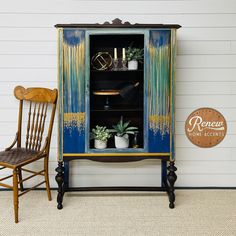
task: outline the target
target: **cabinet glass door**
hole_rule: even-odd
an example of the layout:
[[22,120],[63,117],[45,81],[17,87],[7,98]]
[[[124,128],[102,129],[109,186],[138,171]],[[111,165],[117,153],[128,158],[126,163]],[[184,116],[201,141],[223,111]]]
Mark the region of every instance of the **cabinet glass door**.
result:
[[[90,66],[88,79],[89,87],[89,125],[88,123],[90,134],[96,126],[106,126],[106,128],[111,129],[123,118],[123,123],[130,121],[129,126],[138,128],[135,134],[129,134],[129,144],[127,148],[121,149],[116,149],[115,140],[114,136],[108,140],[107,147],[108,148],[100,150],[95,148],[93,138],[89,143],[89,150],[93,152],[115,152],[119,151],[128,152],[144,151],[144,135],[145,131],[144,112],[145,108],[144,103],[144,60],[143,56],[144,52],[144,33],[111,33],[109,31],[105,34],[97,34],[93,33],[89,35],[89,59]],[[129,47],[137,49],[141,52],[142,58],[138,63],[138,69],[128,69],[128,61],[124,62],[128,56],[127,51]],[[117,56],[117,62],[114,62],[114,56]]]

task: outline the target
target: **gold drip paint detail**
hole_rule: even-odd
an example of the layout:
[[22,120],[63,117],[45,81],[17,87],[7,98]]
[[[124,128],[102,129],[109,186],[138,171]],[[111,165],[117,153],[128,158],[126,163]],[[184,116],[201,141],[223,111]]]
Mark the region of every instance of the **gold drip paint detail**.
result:
[[84,129],[85,125],[85,112],[80,112],[78,113],[64,113],[64,126],[68,128],[69,129],[73,129],[71,128],[78,127],[76,128],[80,131]]

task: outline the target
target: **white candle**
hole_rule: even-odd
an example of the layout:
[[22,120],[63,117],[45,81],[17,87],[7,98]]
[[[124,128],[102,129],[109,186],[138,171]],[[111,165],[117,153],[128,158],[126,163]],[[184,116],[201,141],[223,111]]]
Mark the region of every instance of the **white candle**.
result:
[[116,61],[117,57],[117,48],[114,48],[114,58]]
[[126,60],[125,49],[126,48],[122,48],[122,60]]

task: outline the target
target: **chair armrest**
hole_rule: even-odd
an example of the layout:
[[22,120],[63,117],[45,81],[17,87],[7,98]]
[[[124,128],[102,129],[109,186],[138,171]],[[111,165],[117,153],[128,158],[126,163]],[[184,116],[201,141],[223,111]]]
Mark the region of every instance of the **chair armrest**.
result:
[[16,143],[18,139],[18,133],[17,131],[15,138],[13,142],[9,147],[4,150],[7,151],[8,151],[12,149]]

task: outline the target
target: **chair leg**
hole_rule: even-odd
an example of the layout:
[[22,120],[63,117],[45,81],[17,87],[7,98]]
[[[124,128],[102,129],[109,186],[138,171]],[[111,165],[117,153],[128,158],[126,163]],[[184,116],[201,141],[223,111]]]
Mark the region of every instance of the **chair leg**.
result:
[[48,167],[48,157],[45,157],[44,159],[44,163],[45,177],[46,188],[48,197],[49,202],[50,201],[52,200],[51,195],[50,185],[49,182]]
[[21,182],[22,180],[22,171],[20,167],[18,170],[19,181],[20,183],[20,188],[21,192],[24,191],[23,183]]
[[18,223],[18,184],[17,171],[15,168],[13,171],[13,197],[14,209],[15,219],[15,223]]

